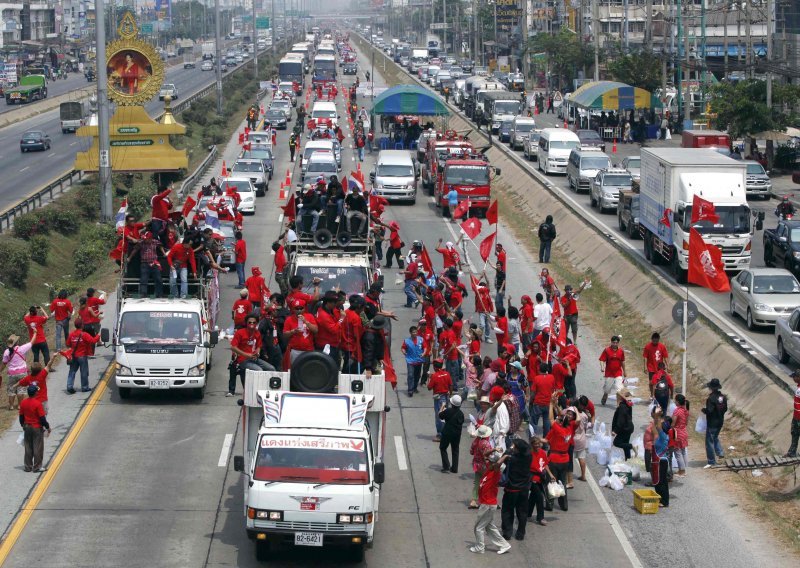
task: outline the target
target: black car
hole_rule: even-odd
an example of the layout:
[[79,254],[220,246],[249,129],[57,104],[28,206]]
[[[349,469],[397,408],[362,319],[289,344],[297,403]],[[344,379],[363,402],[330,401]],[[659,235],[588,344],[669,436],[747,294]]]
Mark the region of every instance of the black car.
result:
[[264,120],[272,125],[275,129],[287,129],[287,124],[286,115],[283,111],[275,109],[270,109],[266,111],[264,116]]
[[599,148],[601,152],[605,152],[606,146],[605,141],[600,137],[599,133],[593,130],[578,130],[576,133],[580,141],[581,148]]
[[356,75],[358,72],[358,66],[355,62],[350,62],[344,64],[342,71],[344,75]]
[[459,66],[463,69],[464,73],[468,75],[471,74],[474,68],[474,62],[468,59],[464,59],[459,62]]
[[40,150],[42,151],[49,150],[51,146],[51,141],[49,136],[43,131],[28,131],[23,134],[20,140],[20,148],[22,153],[33,150]]
[[499,140],[502,142],[509,142],[510,140],[511,132],[513,124],[512,120],[506,120],[501,123],[498,134]]

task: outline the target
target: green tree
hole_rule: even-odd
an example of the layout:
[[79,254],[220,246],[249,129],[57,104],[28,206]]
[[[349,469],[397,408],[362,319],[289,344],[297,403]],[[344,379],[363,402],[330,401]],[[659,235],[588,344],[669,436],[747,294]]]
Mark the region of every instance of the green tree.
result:
[[656,54],[643,50],[616,57],[607,64],[607,69],[614,80],[652,92],[656,90],[661,84],[661,75],[662,61]]
[[547,59],[549,70],[554,79],[554,83],[558,87],[571,84],[572,80],[577,77],[579,69],[584,69],[593,63],[594,55],[590,46],[584,43],[573,33],[563,28],[559,33],[553,35],[540,33],[530,39],[529,43],[528,52],[533,54],[544,53]]

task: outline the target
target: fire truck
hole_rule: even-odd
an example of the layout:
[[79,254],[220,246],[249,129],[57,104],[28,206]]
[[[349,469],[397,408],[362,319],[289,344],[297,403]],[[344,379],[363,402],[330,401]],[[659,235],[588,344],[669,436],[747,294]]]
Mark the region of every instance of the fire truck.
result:
[[453,136],[442,137],[441,133],[436,136],[428,138],[424,161],[421,168],[422,185],[433,195],[439,181],[439,176],[446,161],[452,157],[474,152],[474,147],[470,141],[453,135]]

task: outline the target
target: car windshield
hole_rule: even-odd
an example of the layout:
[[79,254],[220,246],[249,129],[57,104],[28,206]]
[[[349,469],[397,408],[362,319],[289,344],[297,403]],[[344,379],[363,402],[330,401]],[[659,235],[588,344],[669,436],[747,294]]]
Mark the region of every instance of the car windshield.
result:
[[518,123],[515,128],[516,132],[521,133],[525,133],[529,132],[535,128],[535,124],[525,123]]
[[308,164],[308,172],[317,172],[332,173],[336,173],[337,170],[335,162],[323,161],[314,161]]
[[366,444],[364,439],[315,436],[265,434],[261,437],[254,470],[254,479],[260,481],[306,483],[313,482],[359,485],[366,485],[369,479]]
[[760,175],[765,175],[765,171],[763,167],[759,164],[747,164],[747,174]]
[[337,115],[335,110],[314,110],[312,113],[312,118],[323,118],[336,119]]
[[512,114],[516,115],[519,111],[520,107],[520,103],[516,101],[496,101],[494,104],[494,109],[496,113],[503,114]]
[[376,171],[376,176],[397,177],[410,177],[414,176],[413,166],[407,165],[401,165],[382,164],[377,166]]
[[616,175],[605,175],[603,178],[603,185],[608,186],[625,186],[630,187],[632,184],[632,179],[630,175],[614,174]]
[[138,343],[171,344],[178,343],[198,343],[200,339],[200,321],[197,313],[174,311],[138,311],[124,313],[120,324],[119,333],[120,342],[127,345]]
[[[323,282],[323,289],[335,287],[349,295],[356,294],[364,294],[368,290],[369,284],[367,272],[365,268],[357,267],[334,267],[316,266],[312,267],[304,266],[298,266],[296,270],[296,275],[302,276],[304,282],[311,283],[314,278],[320,278]],[[326,281],[329,285],[326,288]]]
[[630,169],[640,169],[641,160],[638,158],[633,158],[628,160],[627,164],[627,168]]
[[508,120],[509,121],[503,121],[501,124],[501,129],[510,131],[512,127],[512,121]]
[[555,141],[550,141],[549,146],[550,149],[565,150],[577,149],[579,147],[579,143],[574,141],[554,140]]
[[[715,212],[719,219],[717,223],[713,223],[710,221],[702,221],[698,222],[693,225],[701,234],[718,234],[733,233],[742,234],[750,232],[750,208],[744,205],[735,206],[715,205]],[[684,215],[687,221],[691,219],[692,206],[690,205],[686,207]]]
[[609,159],[601,156],[595,157],[586,157],[581,159],[581,169],[596,170],[605,169],[609,168],[610,164]]
[[601,142],[602,140],[597,132],[591,131],[579,131],[578,134],[580,140],[583,141]]
[[281,119],[285,119],[285,115],[282,111],[278,110],[269,110],[265,115],[266,118],[270,120]]
[[487,166],[451,166],[446,169],[445,178],[445,183],[450,184],[468,184],[483,185],[489,183],[489,170]]
[[249,181],[241,180],[230,180],[232,181],[227,181],[222,185],[223,192],[226,192],[228,187],[233,187],[236,192],[242,193],[251,192],[252,190]]
[[274,100],[271,105],[273,107],[279,108],[284,107],[288,108],[291,102],[284,100],[277,99],[279,100]]
[[263,165],[258,162],[236,162],[233,167],[233,171],[252,172],[262,172]]
[[754,276],[753,283],[753,294],[800,294],[800,285],[794,276],[790,274],[779,274],[775,275],[770,275]]
[[32,131],[30,132],[26,132],[23,136],[23,138],[27,138],[36,139],[41,138],[43,134],[44,133],[36,131]]

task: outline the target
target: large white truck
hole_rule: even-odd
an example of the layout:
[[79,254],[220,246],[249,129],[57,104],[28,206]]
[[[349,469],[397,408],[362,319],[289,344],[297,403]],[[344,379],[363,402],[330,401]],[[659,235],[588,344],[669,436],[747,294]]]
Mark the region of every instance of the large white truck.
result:
[[215,41],[204,41],[202,44],[202,60],[213,60],[216,56],[216,46]]
[[[751,222],[751,211],[746,199],[746,165],[712,150],[692,148],[641,148],[640,217],[645,257],[654,265],[662,264],[669,265],[676,281],[685,283],[688,266],[689,236],[692,226],[702,235],[705,241],[720,248],[726,271],[739,271],[749,267],[751,258],[751,241],[756,224]],[[695,194],[713,204],[720,220],[716,223],[702,221],[691,225],[692,205]],[[669,224],[664,221],[667,208],[672,212],[667,214]]]
[[362,561],[365,547],[372,547],[378,515],[381,486],[385,479],[384,454],[386,384],[383,374],[373,376],[340,374],[334,360],[323,353],[309,352],[297,358],[289,372],[246,372],[243,405],[242,455],[234,456],[234,469],[243,474],[245,528],[250,539],[255,541],[257,560],[268,560],[270,547],[281,545],[296,547],[338,546],[349,549],[355,561]]

